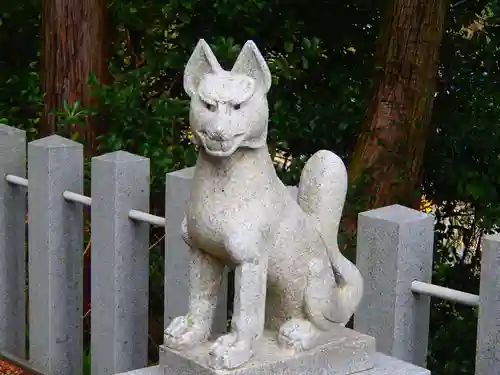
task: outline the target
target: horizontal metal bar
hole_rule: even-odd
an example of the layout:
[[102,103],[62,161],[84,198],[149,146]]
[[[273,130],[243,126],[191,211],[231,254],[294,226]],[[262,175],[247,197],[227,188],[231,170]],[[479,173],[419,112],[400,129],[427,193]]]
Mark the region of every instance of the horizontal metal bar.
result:
[[9,174],[8,173],[5,177],[5,180],[10,183],[14,185],[25,187],[28,187],[28,179],[13,175]]
[[92,199],[90,197],[76,193],[69,191],[64,191],[63,196],[65,200],[76,203],[79,203],[86,206],[91,206]]
[[30,375],[44,375],[44,374],[37,370],[33,368],[29,362],[23,359],[17,357],[9,353],[0,350],[0,359],[4,360],[15,366],[27,371]]
[[464,292],[419,281],[413,281],[411,287],[411,291],[418,294],[431,296],[432,297],[436,297],[448,301],[460,303],[466,305],[475,307],[479,305],[479,296],[477,295]]
[[130,210],[129,214],[129,218],[136,221],[144,222],[148,223],[152,225],[164,227],[166,224],[165,218],[140,211],[136,210]]
[[[129,213],[129,218],[136,221],[146,222],[152,225],[165,227],[165,218],[136,210],[131,210]],[[86,206],[91,206],[92,198],[87,196],[69,191],[65,191],[63,194],[64,199],[71,202],[78,203],[82,204]],[[6,175],[6,180],[10,183],[21,186],[28,187],[28,180],[14,175]]]

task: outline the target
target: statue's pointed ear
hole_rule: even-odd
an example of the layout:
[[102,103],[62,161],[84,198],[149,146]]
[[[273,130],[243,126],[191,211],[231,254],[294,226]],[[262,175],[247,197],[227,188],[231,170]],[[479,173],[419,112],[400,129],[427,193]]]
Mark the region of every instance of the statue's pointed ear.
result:
[[223,70],[218,62],[216,57],[207,43],[202,38],[197,44],[191,56],[186,65],[184,73],[184,88],[186,92],[190,97],[194,95],[203,76],[209,73],[215,73]]
[[255,79],[258,87],[261,87],[266,94],[269,90],[271,85],[271,74],[267,64],[262,55],[253,41],[250,40],[245,43],[231,71],[234,73],[244,74]]

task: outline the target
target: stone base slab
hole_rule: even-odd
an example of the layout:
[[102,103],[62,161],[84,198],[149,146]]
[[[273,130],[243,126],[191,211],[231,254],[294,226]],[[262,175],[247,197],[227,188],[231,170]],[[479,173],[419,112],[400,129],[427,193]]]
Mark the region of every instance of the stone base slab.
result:
[[144,368],[134,370],[127,372],[116,374],[117,375],[163,375],[167,374],[164,367],[156,365],[157,366],[152,366]]
[[[372,369],[365,371],[356,373],[355,375],[431,375],[430,371],[382,354],[377,352],[374,357],[374,366]],[[163,366],[155,366],[120,374],[121,375],[178,375],[176,373]],[[325,371],[320,371],[317,375],[329,375],[329,373]],[[189,374],[196,375],[194,367]],[[295,375],[301,375],[298,371]],[[282,375],[280,374],[273,374],[276,375]]]
[[355,375],[431,375],[430,371],[421,367],[419,367],[392,357],[385,355],[381,353],[376,353],[375,358],[375,365],[373,369],[357,374]]
[[186,375],[262,375],[272,374],[283,375],[309,374],[348,375],[368,370],[374,367],[375,347],[375,338],[341,327],[337,327],[331,332],[332,338],[329,343],[304,352],[295,353],[291,350],[283,349],[278,346],[276,339],[276,332],[265,332],[262,338],[257,342],[255,355],[248,363],[241,367],[231,370],[214,370],[207,366],[208,353],[212,342],[208,342],[194,349],[183,351],[176,351],[164,346],[160,346],[160,365],[165,367],[165,374]]

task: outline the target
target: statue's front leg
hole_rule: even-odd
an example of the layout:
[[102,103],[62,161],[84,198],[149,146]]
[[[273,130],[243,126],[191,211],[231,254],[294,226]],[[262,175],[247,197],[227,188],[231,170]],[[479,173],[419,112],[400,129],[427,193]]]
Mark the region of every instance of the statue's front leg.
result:
[[215,258],[196,248],[191,247],[190,250],[191,265],[190,270],[190,294],[188,315],[176,317],[167,328],[164,333],[164,344],[169,347],[175,349],[182,349],[192,347],[206,341],[209,337],[216,306],[223,273],[223,265]]
[[[233,256],[240,255],[246,255],[239,259],[235,271],[235,292],[233,313],[230,333],[222,336],[214,343],[210,351],[209,364],[213,369],[230,369],[238,367],[244,364],[253,356],[254,351],[253,344],[262,335],[264,328],[267,272],[267,254],[255,254],[248,257],[251,253],[259,250],[256,241],[247,241],[257,249],[251,249],[243,247],[233,247],[230,251]],[[234,242],[229,246],[236,246]]]

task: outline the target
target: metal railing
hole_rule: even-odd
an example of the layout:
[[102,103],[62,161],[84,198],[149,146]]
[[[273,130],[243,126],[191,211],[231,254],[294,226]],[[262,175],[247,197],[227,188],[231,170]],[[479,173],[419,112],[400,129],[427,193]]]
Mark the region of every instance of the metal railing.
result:
[[[187,245],[182,238],[181,228],[194,170],[189,168],[167,174],[165,217],[149,214],[149,159],[121,151],[92,158],[91,185],[92,197],[83,195],[83,146],[55,135],[29,143],[26,153],[26,133],[0,124],[0,255],[5,261],[0,267],[0,347],[19,358],[25,358],[26,336],[26,269],[26,210],[28,214],[30,362],[24,364],[49,374],[54,368],[65,369],[60,375],[74,375],[82,366],[82,332],[83,206],[91,207],[92,281],[91,346],[93,375],[130,371],[147,365],[148,327],[149,259],[149,224],[165,228],[165,324],[187,311],[190,262]],[[425,365],[429,331],[430,296],[479,307],[476,375],[500,374],[500,343],[490,339],[500,336],[500,300],[496,286],[500,284],[500,236],[487,236],[483,244],[480,291],[479,296],[431,284],[433,257],[434,217],[399,205],[360,213],[357,236],[357,265],[365,281],[365,294],[355,316],[355,329],[375,337],[379,351],[418,365]],[[227,326],[227,277],[223,279],[214,321],[215,331],[222,332]],[[67,339],[66,345],[54,345],[55,341]],[[27,362],[10,356],[16,364]],[[30,181],[26,179],[26,160]]]
[[[152,224],[151,225],[163,227],[165,226],[165,218],[160,216],[154,215],[138,210],[129,210],[129,218],[136,221]],[[69,191],[64,191],[63,196],[65,200],[70,202],[77,203],[90,207],[92,202],[92,198],[87,196]],[[11,184],[16,185],[22,187],[28,187],[28,179],[17,176],[10,174],[5,175],[5,180]]]
[[453,289],[419,281],[414,280],[411,285],[411,291],[418,294],[433,297],[439,298],[443,300],[454,302],[469,306],[476,307],[479,305],[479,296],[477,295],[464,292]]
[[[121,151],[92,157],[91,184],[92,198],[83,194],[84,176],[83,145],[56,135],[26,143],[26,132],[0,124],[0,229],[0,344],[5,358],[35,373],[73,375],[80,372],[83,364],[83,287],[82,283],[84,243],[83,205],[91,208],[92,283],[91,288],[91,365],[93,374],[119,373],[147,366],[148,353],[149,225],[165,227],[165,218],[148,213],[150,198],[149,174],[150,170],[149,159]],[[26,299],[26,240],[28,240],[29,300]],[[29,312],[29,338],[26,337],[26,313]],[[27,339],[29,344],[29,361],[25,359]]]
[[398,205],[393,205],[361,213],[358,220],[356,264],[365,280],[365,295],[355,316],[355,330],[376,337],[378,350],[384,353],[408,362],[425,367],[427,358],[430,321],[431,297],[478,308],[478,321],[475,374],[480,375],[500,374],[500,320],[500,239],[500,235],[488,235],[483,238],[481,249],[481,266],[479,295],[464,292],[432,284],[434,244],[434,216]]

